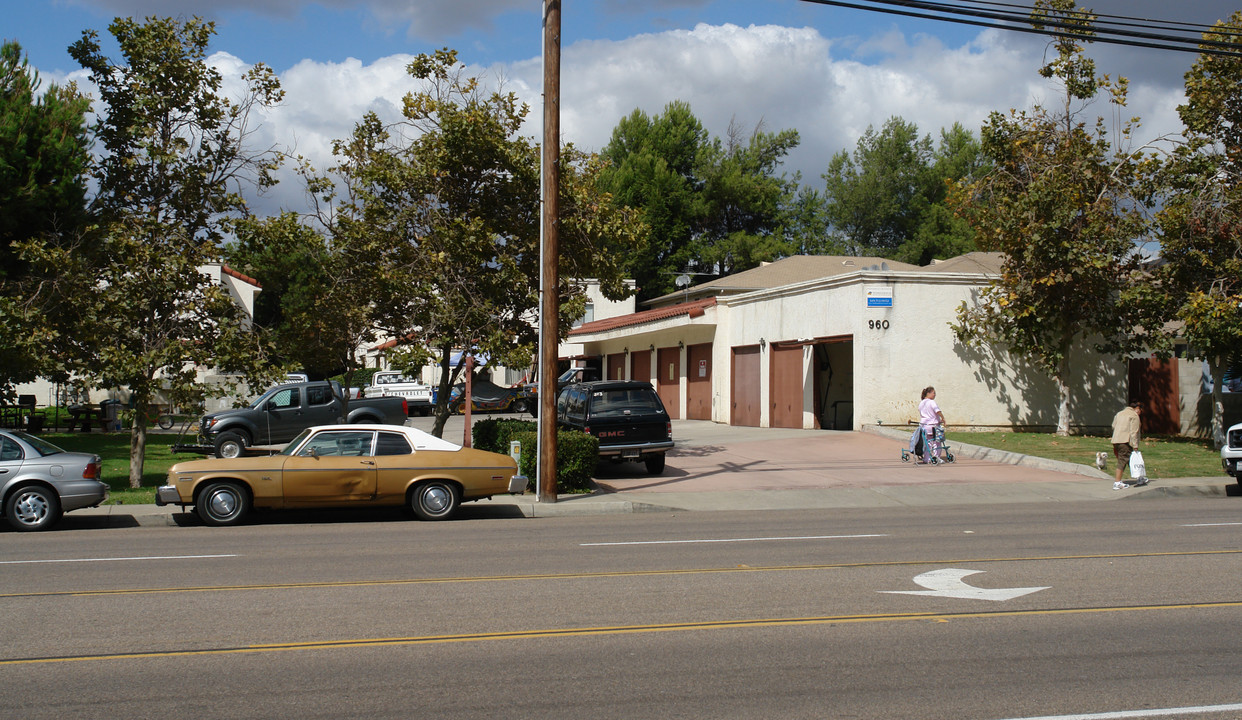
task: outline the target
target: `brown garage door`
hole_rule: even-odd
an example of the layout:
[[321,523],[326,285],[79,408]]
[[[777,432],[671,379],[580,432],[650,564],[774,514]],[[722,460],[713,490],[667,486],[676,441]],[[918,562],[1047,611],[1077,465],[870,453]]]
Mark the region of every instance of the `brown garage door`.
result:
[[687,399],[686,418],[694,420],[712,420],[712,400],[711,363],[712,343],[699,344],[687,347]]
[[675,347],[657,349],[657,391],[671,419],[681,419],[680,390],[680,349]]
[[731,407],[730,424],[738,426],[758,427],[761,419],[760,394],[761,371],[760,364],[760,348],[756,346],[732,348]]
[[631,380],[646,382],[651,381],[651,353],[646,350],[631,352]]
[[607,379],[612,380],[625,380],[625,353],[616,353],[607,356]]
[[780,347],[774,345],[771,350],[770,375],[770,423],[772,427],[787,428],[801,428],[803,409],[803,351],[802,346]]

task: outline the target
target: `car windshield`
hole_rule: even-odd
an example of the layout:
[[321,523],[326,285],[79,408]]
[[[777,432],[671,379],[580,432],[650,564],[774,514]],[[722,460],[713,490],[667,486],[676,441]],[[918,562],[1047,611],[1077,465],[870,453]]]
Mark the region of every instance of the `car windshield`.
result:
[[619,417],[643,414],[659,413],[663,410],[658,397],[650,388],[597,390],[593,392],[590,407],[590,416],[596,418]]
[[22,431],[14,431],[13,435],[19,438],[35,449],[41,456],[46,456],[64,453],[65,450],[38,437]]
[[309,428],[304,430],[290,442],[285,447],[279,454],[284,455],[294,455],[293,451],[302,444],[305,439],[311,434],[312,430],[313,429]]
[[558,384],[563,384],[573,382],[580,371],[578,368],[572,368],[562,373],[558,378]]

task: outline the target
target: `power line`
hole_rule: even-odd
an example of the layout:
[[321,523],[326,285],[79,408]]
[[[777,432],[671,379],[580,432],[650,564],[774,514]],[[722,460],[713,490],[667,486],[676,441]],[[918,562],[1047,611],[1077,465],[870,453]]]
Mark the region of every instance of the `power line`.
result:
[[[919,12],[861,4],[839,0],[802,0],[811,3],[917,18],[943,21],[973,26],[1014,31],[1091,42],[1100,42],[1128,46],[1231,57],[1242,57],[1242,44],[1151,33],[1102,28],[1094,21],[1089,28],[1048,18],[1037,20],[1044,28],[1031,27],[1031,15],[1003,12],[973,11],[962,7],[934,2],[920,2],[916,0],[867,0],[880,5],[892,5],[928,11]],[[1213,34],[1223,34],[1218,30],[1209,30]],[[979,17],[986,20],[972,20],[968,17]],[[1094,34],[1084,36],[1083,29]],[[1126,20],[1140,20],[1134,17]],[[1091,17],[1084,14],[1083,19]]]

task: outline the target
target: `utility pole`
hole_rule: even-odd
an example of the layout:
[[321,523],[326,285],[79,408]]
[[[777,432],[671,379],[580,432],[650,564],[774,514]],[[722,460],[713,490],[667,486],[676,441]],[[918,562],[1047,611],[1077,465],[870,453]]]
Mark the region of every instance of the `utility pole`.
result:
[[541,294],[540,327],[538,453],[536,488],[536,501],[553,503],[557,501],[556,462],[556,390],[559,329],[559,169],[561,0],[544,0],[543,39],[544,101],[541,186],[542,202],[541,227]]

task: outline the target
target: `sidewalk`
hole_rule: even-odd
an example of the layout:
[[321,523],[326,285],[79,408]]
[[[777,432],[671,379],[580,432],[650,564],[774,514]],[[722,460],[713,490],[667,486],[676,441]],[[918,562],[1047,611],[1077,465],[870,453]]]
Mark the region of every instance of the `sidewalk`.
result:
[[[537,503],[533,495],[499,496],[466,506],[496,507],[528,517],[544,517],[666,511],[729,511],[1094,501],[1238,495],[1238,484],[1228,476],[1155,480],[1145,487],[1113,491],[1111,475],[1088,467],[958,443],[953,445],[956,463],[926,467],[900,461],[900,450],[909,437],[908,429],[868,428],[866,432],[741,428],[700,421],[674,421],[675,450],[669,454],[664,475],[648,476],[641,464],[602,465],[596,478],[599,490],[589,495],[561,495],[555,503]],[[178,507],[112,505],[72,513],[110,516],[128,524],[171,526],[184,511]]]

